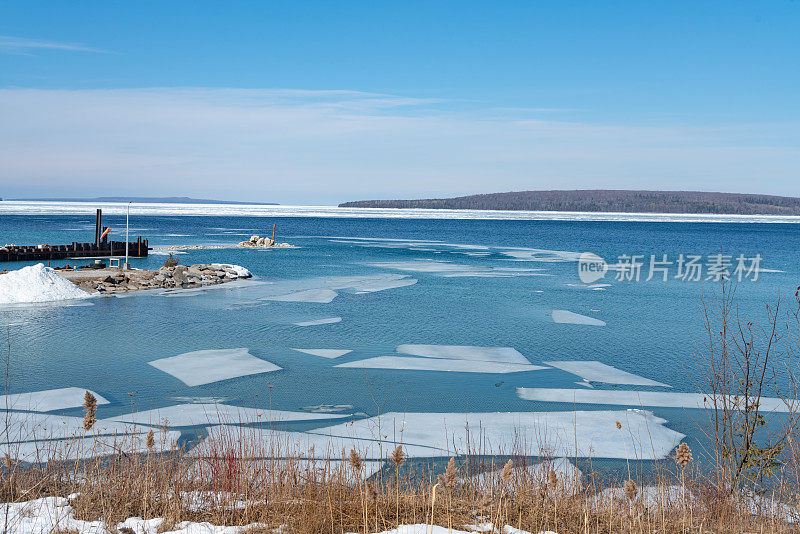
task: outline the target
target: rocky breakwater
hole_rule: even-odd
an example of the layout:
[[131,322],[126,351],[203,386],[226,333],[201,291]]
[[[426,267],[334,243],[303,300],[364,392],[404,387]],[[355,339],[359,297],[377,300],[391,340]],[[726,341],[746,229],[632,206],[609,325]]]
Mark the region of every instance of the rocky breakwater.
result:
[[283,247],[281,248],[292,247],[289,243],[278,243],[267,237],[261,237],[258,235],[252,235],[250,239],[246,241],[239,242],[236,247],[251,248]]
[[59,272],[61,276],[69,280],[83,290],[92,293],[106,293],[152,289],[164,289],[193,288],[220,284],[236,280],[251,278],[252,274],[246,269],[237,265],[213,263],[208,264],[165,266],[155,271],[149,270],[136,270],[126,271],[114,269],[108,269],[94,272],[88,271]]

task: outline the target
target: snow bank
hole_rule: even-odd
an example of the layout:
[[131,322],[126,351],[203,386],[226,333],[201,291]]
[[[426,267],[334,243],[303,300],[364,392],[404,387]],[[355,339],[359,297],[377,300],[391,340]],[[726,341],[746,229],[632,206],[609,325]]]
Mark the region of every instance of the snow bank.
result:
[[56,274],[54,270],[41,264],[26,267],[0,276],[0,304],[43,302],[90,298],[90,294],[85,292],[67,280]]
[[220,270],[224,270],[230,272],[232,271],[236,278],[248,278],[252,277],[252,273],[247,269],[238,265],[213,263],[209,265],[215,269]]

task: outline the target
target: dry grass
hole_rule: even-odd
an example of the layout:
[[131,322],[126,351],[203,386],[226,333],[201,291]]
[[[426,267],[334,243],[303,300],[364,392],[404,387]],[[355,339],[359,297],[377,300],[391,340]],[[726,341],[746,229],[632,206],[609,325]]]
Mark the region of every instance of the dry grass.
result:
[[[6,459],[0,496],[5,501],[23,501],[42,496],[80,494],[70,501],[78,519],[103,521],[113,526],[129,517],[165,518],[161,532],[182,521],[206,521],[219,525],[243,525],[255,523],[299,533],[382,532],[401,524],[430,523],[461,530],[466,525],[489,522],[532,532],[551,530],[558,532],[798,532],[772,506],[753,511],[745,499],[715,490],[714,474],[702,473],[691,463],[691,451],[682,445],[675,457],[655,464],[650,478],[607,479],[590,470],[592,465],[577,464],[589,473],[580,479],[569,478],[547,466],[537,470],[524,469],[530,457],[495,458],[460,457],[437,463],[437,469],[406,460],[401,449],[391,451],[382,470],[364,481],[364,461],[356,451],[344,452],[341,457],[311,462],[295,458],[248,458],[264,451],[243,451],[240,443],[220,442],[210,457],[195,460],[179,449],[164,453],[126,454],[75,462],[52,462],[35,466],[23,466]],[[787,469],[786,476],[775,484],[771,498],[793,504],[797,494],[792,469]],[[269,445],[273,456],[281,456],[278,443]],[[488,466],[503,467],[476,478]]]

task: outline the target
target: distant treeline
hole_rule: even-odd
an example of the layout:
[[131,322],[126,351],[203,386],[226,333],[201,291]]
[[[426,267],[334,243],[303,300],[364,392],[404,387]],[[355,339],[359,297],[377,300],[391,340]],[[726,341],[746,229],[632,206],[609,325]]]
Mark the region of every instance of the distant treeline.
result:
[[747,215],[759,214],[800,215],[800,198],[751,194],[681,191],[584,190],[551,190],[547,191],[526,191],[473,195],[453,198],[406,200],[374,200],[347,202],[339,205],[343,207],[448,209],[604,212],[740,214]]

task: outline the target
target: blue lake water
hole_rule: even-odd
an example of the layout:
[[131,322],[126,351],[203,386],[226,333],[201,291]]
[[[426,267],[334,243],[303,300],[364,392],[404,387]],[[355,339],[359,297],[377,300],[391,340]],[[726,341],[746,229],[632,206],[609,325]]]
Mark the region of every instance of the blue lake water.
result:
[[[237,249],[190,250],[176,257],[184,264],[219,262],[245,266],[264,284],[233,284],[185,296],[94,297],[81,306],[41,305],[0,309],[0,324],[11,325],[10,391],[23,392],[72,386],[90,388],[112,402],[101,408],[101,417],[171,405],[191,399],[221,398],[234,405],[297,410],[319,404],[347,404],[368,415],[390,411],[430,412],[551,411],[573,409],[573,405],[522,400],[516,396],[516,387],[577,388],[578,376],[556,369],[504,374],[339,368],[335,364],[393,354],[400,344],[426,344],[513,347],[534,364],[550,360],[595,360],[673,386],[673,391],[694,391],[693,339],[702,337],[701,297],[716,285],[712,282],[645,280],[651,253],[675,261],[679,254],[711,255],[717,253],[763,257],[758,281],[741,281],[737,291],[742,312],[763,314],[764,304],[782,296],[792,298],[800,279],[800,224],[752,224],[486,220],[136,216],[131,221],[131,234],[150,238],[150,246],[235,243],[253,234],[268,235],[276,222],[279,241],[287,241],[297,248],[260,251]],[[149,365],[149,361],[197,350],[248,347],[253,355],[281,366],[283,370],[191,387]],[[1,215],[0,243],[66,243],[93,239],[93,215],[33,216]],[[313,286],[331,277],[405,273],[419,282],[414,285],[361,294],[344,288],[331,303],[279,302],[259,299]],[[577,252],[590,251],[614,262],[620,255],[643,255],[642,281],[617,281],[613,271],[600,281],[611,285],[595,291],[580,283],[577,263],[568,256],[530,250]],[[443,272],[409,272],[370,264],[436,261],[477,269],[542,269],[543,276],[528,276],[532,271],[504,271],[513,275],[500,277],[444,276]],[[700,436],[691,409],[647,408],[668,421],[667,426],[687,435],[690,445]],[[606,327],[554,323],[551,310],[566,310],[605,321]],[[353,349],[335,361],[292,351],[291,347]],[[158,268],[166,256],[130,260],[135,268]],[[105,216],[117,239],[124,235],[124,216]],[[300,328],[292,323],[341,316],[339,323]],[[288,423],[288,428],[301,430],[327,423]],[[658,389],[597,384],[600,389]],[[614,406],[578,405],[582,409],[606,410]],[[200,429],[183,429],[188,440]],[[20,267],[23,262],[0,265],[0,269]],[[79,415],[79,408],[60,413]]]

